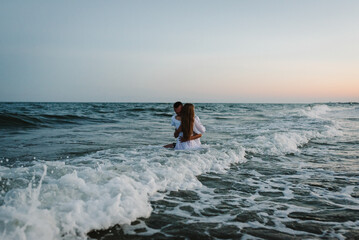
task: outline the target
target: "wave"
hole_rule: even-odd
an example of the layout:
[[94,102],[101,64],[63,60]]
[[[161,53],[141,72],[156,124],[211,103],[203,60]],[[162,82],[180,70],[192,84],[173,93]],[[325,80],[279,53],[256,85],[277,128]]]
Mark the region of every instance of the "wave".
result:
[[262,154],[274,156],[279,156],[289,154],[294,154],[299,152],[301,147],[305,146],[307,144],[313,139],[319,139],[332,138],[336,136],[341,136],[343,133],[335,126],[324,126],[323,130],[319,131],[311,130],[290,130],[286,132],[277,132],[273,134],[259,136],[254,139],[254,142],[251,142],[251,147],[247,147],[248,151],[258,154]]
[[124,108],[121,110],[128,112],[158,112],[163,113],[163,112],[167,113],[173,110],[169,106],[171,105],[164,105],[166,106],[160,105],[157,107],[143,107],[143,104],[142,107],[132,107]]
[[351,117],[347,118],[346,119],[346,120],[353,121],[359,121],[359,118]]
[[2,113],[4,114],[0,114],[0,128],[17,127],[35,127],[40,126],[44,123],[38,118],[21,114],[11,113]]
[[302,115],[312,118],[316,118],[320,119],[324,118],[322,116],[327,113],[331,111],[330,107],[327,105],[317,105],[309,107],[308,107],[305,109],[301,110]]
[[174,115],[170,113],[156,113],[153,115],[161,117],[166,117],[170,118]]
[[63,115],[55,115],[43,114],[39,117],[45,119],[46,122],[51,123],[78,123],[82,121],[90,121],[95,122],[99,121],[98,119],[84,116],[73,115],[69,114]]
[[[207,148],[197,151],[185,152],[171,151],[156,147],[144,147],[122,153],[115,149],[97,152],[91,155],[69,160],[71,165],[64,162],[36,162],[24,171],[4,167],[0,168],[0,172],[3,179],[12,178],[34,179],[28,182],[28,187],[14,189],[9,191],[4,198],[4,205],[0,207],[0,235],[5,239],[54,239],[69,238],[86,239],[89,231],[97,229],[105,229],[117,224],[128,224],[140,217],[149,217],[152,211],[150,201],[163,198],[166,191],[184,190],[201,188],[202,184],[195,176],[208,172],[224,172],[234,163],[246,162],[244,149],[238,145],[235,149],[219,150]],[[36,174],[33,178],[27,175],[34,172]]]
[[60,115],[42,114],[34,116],[35,115],[30,115],[14,113],[0,113],[0,129],[13,128],[31,128],[50,127],[57,124],[80,124],[86,122],[107,122],[110,120],[105,120],[88,117],[84,116],[80,116],[68,114],[64,115]]

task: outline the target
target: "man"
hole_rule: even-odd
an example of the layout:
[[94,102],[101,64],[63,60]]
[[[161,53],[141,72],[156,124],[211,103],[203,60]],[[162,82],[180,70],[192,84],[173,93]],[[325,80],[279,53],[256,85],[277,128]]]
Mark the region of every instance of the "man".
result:
[[[178,101],[173,104],[173,108],[175,113],[172,117],[171,120],[171,126],[173,126],[177,129],[176,130],[174,134],[174,137],[177,138],[179,133],[177,130],[181,124],[181,111],[183,106],[182,102]],[[177,143],[173,143],[163,146],[166,148],[174,148],[176,144]]]

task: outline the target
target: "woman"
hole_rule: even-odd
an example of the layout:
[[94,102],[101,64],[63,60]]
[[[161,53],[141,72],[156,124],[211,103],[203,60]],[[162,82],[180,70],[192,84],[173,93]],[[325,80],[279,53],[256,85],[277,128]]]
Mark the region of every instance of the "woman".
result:
[[179,133],[176,144],[175,150],[196,149],[201,147],[201,143],[199,139],[205,131],[204,127],[197,116],[195,116],[194,108],[193,104],[188,103],[183,106],[181,113],[181,126],[176,130],[175,134]]

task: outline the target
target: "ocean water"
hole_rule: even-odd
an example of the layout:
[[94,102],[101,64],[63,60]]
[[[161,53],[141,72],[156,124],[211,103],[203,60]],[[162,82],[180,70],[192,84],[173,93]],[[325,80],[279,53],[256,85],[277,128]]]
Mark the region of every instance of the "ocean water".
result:
[[195,104],[195,110],[207,130],[202,139],[203,149],[191,151],[178,151],[163,149],[163,145],[174,142],[170,119],[173,113],[172,104],[158,103],[0,103],[0,239],[47,239],[266,239],[359,239],[359,103],[290,104]]

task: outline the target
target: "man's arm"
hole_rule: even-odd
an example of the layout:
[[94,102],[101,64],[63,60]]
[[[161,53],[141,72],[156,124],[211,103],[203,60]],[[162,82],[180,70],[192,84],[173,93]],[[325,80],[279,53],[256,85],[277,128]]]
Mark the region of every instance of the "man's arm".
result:
[[179,128],[175,130],[174,135],[175,139],[176,138],[180,135],[179,134],[182,130],[182,126],[179,127]]
[[171,119],[171,126],[175,126],[174,127],[176,126],[174,120],[175,120],[175,116],[172,116]]
[[195,116],[194,127],[194,131],[198,132],[202,134],[206,132],[206,129],[201,122],[198,116]]

